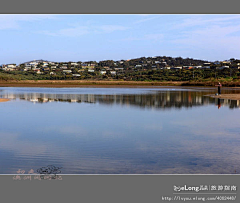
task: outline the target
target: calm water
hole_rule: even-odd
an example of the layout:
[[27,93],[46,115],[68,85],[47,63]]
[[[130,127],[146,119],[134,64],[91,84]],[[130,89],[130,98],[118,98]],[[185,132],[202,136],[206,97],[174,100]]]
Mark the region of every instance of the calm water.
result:
[[[16,174],[19,169],[24,170],[26,174],[32,169],[36,172],[39,168],[51,165],[61,168],[61,174],[193,174],[226,174],[240,173],[240,101],[235,101],[209,98],[203,95],[216,93],[216,88],[190,88],[163,87],[159,88],[36,88],[0,88],[0,98],[10,98],[12,101],[0,103],[1,120],[0,137],[0,174]],[[226,89],[221,93],[240,93],[240,90]]]

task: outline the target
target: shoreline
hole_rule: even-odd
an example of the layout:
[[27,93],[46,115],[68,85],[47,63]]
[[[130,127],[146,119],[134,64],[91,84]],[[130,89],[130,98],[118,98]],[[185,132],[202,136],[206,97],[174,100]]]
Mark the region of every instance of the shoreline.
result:
[[226,94],[216,95],[213,94],[209,95],[204,95],[207,96],[214,98],[223,99],[236,100],[240,100],[240,94]]
[[[157,82],[135,81],[105,81],[83,80],[36,80],[38,81],[30,80],[25,80],[17,81],[13,80],[9,81],[2,81],[4,80],[0,81],[0,87],[146,87],[167,86],[173,86],[180,87],[187,86],[208,87],[215,87],[216,83],[217,82],[199,82],[181,81],[177,81]],[[236,87],[236,88],[240,87],[240,82],[224,82],[221,84],[225,87]]]
[[133,81],[94,81],[88,80],[90,81],[80,80],[59,81],[57,80],[41,80],[35,81],[31,80],[28,80],[24,81],[0,81],[0,87],[48,87],[57,88],[57,87],[61,88],[70,87],[68,88],[75,87],[99,87],[110,88],[115,87],[126,88],[133,88],[140,87],[145,88],[149,87],[170,86],[182,86],[183,82],[153,82]]

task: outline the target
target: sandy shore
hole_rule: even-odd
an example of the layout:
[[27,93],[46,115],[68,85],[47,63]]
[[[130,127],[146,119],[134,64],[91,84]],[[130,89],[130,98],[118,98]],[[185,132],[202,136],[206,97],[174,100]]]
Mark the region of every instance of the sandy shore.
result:
[[10,101],[10,99],[6,99],[0,98],[0,102],[5,102]]
[[211,94],[213,95],[207,95],[205,96],[209,96],[213,98],[227,99],[234,100],[240,100],[240,94],[225,94],[217,95]]

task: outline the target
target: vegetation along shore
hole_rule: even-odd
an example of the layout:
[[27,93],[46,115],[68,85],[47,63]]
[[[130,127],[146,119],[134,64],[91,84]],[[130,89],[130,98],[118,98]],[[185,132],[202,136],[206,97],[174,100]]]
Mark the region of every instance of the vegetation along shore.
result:
[[135,59],[114,61],[112,60],[99,61],[73,62],[57,62],[42,60],[36,60],[23,63],[18,65],[14,64],[4,64],[0,65],[0,81],[18,81],[33,80],[37,81],[41,80],[58,81],[67,81],[71,80],[75,81],[84,81],[84,83],[94,83],[88,81],[95,81],[103,83],[110,83],[107,81],[127,81],[136,84],[136,82],[147,82],[156,83],[161,82],[164,86],[165,83],[173,85],[178,84],[187,85],[210,86],[214,85],[214,82],[220,82],[228,86],[240,86],[240,60],[232,58],[224,61],[217,61],[213,62],[202,60],[188,58],[184,59],[180,57],[175,57],[158,56],[154,57],[143,57]]

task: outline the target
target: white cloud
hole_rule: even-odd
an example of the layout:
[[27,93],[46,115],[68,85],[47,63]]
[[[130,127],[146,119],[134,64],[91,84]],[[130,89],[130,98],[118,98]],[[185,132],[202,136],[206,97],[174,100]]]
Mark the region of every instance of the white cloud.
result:
[[145,35],[145,39],[150,40],[157,40],[158,41],[163,39],[164,37],[164,35],[162,34],[147,34],[149,35]]
[[127,27],[116,25],[105,25],[97,27],[104,32],[108,32],[106,33],[111,32],[122,30],[125,30],[129,28]]
[[77,137],[82,137],[88,135],[88,131],[84,128],[80,126],[70,125],[72,126],[63,126],[59,128],[60,127],[52,126],[43,128],[42,131],[47,132],[48,132],[48,133],[53,131],[56,132],[60,133],[64,135]]
[[2,14],[0,16],[0,30],[11,29],[18,29],[22,26],[20,26],[20,22],[31,22],[38,21],[46,19],[54,19],[57,17],[54,15],[22,15],[14,14],[16,15],[8,14],[10,15]]
[[56,33],[55,34],[60,36],[75,37],[81,36],[86,34],[90,33],[90,31],[88,27],[84,26],[82,26],[78,27],[65,29],[60,30]]
[[[153,16],[153,17],[141,19],[137,21],[134,22],[134,24],[138,24],[142,23],[153,20],[157,18],[159,18],[159,16]],[[143,16],[147,16],[149,15],[145,15]]]
[[182,43],[186,44],[187,43],[191,45],[207,46],[210,47],[214,45],[217,46],[234,46],[239,45],[240,40],[240,36],[239,35],[235,36],[230,35],[240,31],[240,25],[236,26],[228,26],[224,27],[216,26],[208,27],[194,30],[185,32],[182,32],[182,38],[180,39],[173,40],[172,42],[178,43]]
[[92,33],[99,34],[109,33],[117,31],[121,31],[129,29],[128,27],[117,25],[111,25],[93,26],[90,25],[86,26],[82,26],[76,25],[71,28],[61,29],[53,32],[44,30],[36,32],[36,33],[43,34],[51,36],[56,36],[73,37],[77,37],[88,34]]
[[213,54],[217,56],[224,55],[226,58],[231,56],[234,57],[240,54],[239,45],[240,47],[240,23],[237,23],[236,19],[240,19],[240,15],[235,16],[230,16],[218,18],[214,17],[211,19],[205,19],[200,20],[200,18],[195,22],[193,21],[186,23],[188,21],[185,21],[185,24],[181,24],[181,26],[192,26],[199,25],[199,26],[188,28],[190,29],[184,29],[184,31],[179,31],[175,39],[170,41],[174,44],[177,45],[181,44],[188,47],[192,47],[197,50],[201,50],[206,54]]
[[221,25],[225,24],[226,25],[233,22],[233,20],[238,20],[240,19],[240,15],[226,15],[219,17],[217,16],[219,15],[190,15],[190,17],[188,17],[185,19],[184,19],[182,23],[175,24],[175,26],[173,26],[173,29],[177,29],[182,28],[191,27],[203,25],[204,26]]
[[145,40],[154,41],[158,41],[158,42],[163,40],[164,38],[164,34],[147,34],[142,37],[128,37],[121,40],[124,41],[141,41]]

